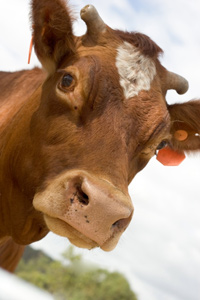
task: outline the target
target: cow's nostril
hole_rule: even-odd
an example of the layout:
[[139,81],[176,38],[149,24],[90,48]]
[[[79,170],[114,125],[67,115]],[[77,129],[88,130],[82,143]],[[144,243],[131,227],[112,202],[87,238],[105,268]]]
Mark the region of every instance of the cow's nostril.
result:
[[119,220],[114,223],[113,222],[112,228],[117,228],[121,229],[123,227],[124,223],[123,220],[125,219],[121,219]]
[[112,229],[125,230],[129,224],[132,217],[132,213],[128,218],[125,218],[118,220],[112,224]]
[[78,200],[81,204],[85,205],[85,206],[89,204],[89,199],[88,195],[84,193],[80,186],[77,187],[77,192],[76,197],[77,195]]

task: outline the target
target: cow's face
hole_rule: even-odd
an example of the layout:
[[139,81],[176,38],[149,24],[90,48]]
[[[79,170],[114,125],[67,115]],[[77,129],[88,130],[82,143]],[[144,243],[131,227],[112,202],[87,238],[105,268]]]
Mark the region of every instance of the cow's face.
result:
[[[45,23],[41,27],[36,24],[42,10],[35,9],[35,30],[34,34],[36,51],[40,60],[49,72],[49,76],[43,85],[40,106],[33,116],[31,123],[31,135],[33,143],[38,145],[34,153],[38,182],[38,192],[34,198],[33,204],[35,208],[43,213],[45,221],[49,229],[60,235],[68,237],[71,242],[80,247],[92,248],[98,246],[105,250],[110,250],[114,248],[119,238],[130,222],[133,212],[133,208],[128,192],[128,184],[133,178],[147,163],[154,154],[158,146],[169,139],[170,119],[164,97],[167,89],[168,73],[160,64],[157,59],[160,49],[150,40],[145,36],[126,35],[112,30],[106,26],[98,16],[93,7],[88,6],[82,12],[82,17],[88,24],[88,32],[86,36],[79,38],[72,37],[71,30],[67,39],[65,33],[61,44],[61,37],[56,41],[57,28],[49,30],[51,26]],[[97,22],[91,27],[93,16]],[[63,18],[69,18],[65,9]],[[148,45],[152,48],[147,54],[146,49]],[[47,13],[50,20],[51,5]],[[144,43],[149,44],[143,48]]]

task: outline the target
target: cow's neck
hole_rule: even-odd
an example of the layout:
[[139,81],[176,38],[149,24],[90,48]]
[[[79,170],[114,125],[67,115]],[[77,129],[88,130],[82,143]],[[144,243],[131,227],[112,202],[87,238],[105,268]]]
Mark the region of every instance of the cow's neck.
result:
[[[30,133],[30,124],[32,115],[37,108],[40,102],[41,86],[21,107],[20,109],[13,119],[4,131],[3,140],[1,146],[0,171],[0,209],[1,213],[0,220],[0,236],[12,236],[17,243],[22,244],[28,244],[43,237],[47,232],[47,230],[41,215],[37,212],[35,210],[32,205],[32,200],[36,187],[35,183],[32,179],[31,173],[34,172],[34,168],[32,158],[32,147]],[[30,181],[26,181],[28,177]]]

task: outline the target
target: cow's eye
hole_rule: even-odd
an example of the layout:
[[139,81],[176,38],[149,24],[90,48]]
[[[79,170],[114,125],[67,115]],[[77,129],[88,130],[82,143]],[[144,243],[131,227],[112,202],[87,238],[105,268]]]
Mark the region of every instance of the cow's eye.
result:
[[73,76],[71,74],[67,73],[62,77],[62,78],[58,86],[60,90],[64,91],[65,92],[69,91],[73,91],[73,90],[75,86],[75,80]]
[[157,150],[160,150],[167,146],[167,142],[166,141],[162,141],[157,147]]
[[68,88],[72,85],[74,78],[69,74],[65,74],[62,79],[61,84],[63,88]]

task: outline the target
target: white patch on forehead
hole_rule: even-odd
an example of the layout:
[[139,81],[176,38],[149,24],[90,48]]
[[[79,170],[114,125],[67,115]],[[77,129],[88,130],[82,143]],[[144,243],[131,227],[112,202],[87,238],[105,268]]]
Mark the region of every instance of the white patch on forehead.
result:
[[141,53],[138,48],[134,46],[127,42],[125,42],[117,48],[116,64],[120,78],[120,84],[123,89],[125,98],[127,99],[138,95],[141,90],[149,90],[153,79],[156,73],[156,69],[155,64],[151,58],[142,54]]

